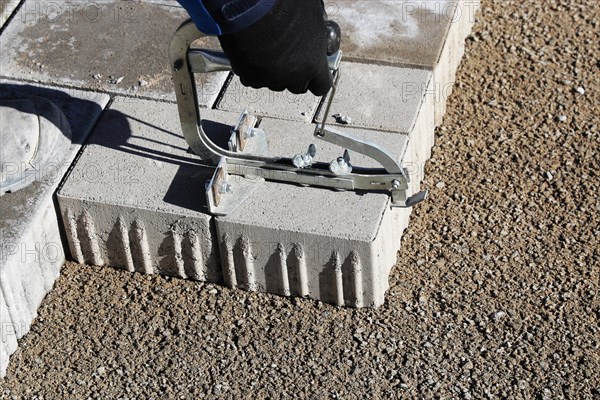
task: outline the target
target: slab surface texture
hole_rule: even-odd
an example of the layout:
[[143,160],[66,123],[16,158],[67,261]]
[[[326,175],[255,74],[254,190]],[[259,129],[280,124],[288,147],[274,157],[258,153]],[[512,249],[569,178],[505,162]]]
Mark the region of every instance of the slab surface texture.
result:
[[[47,166],[53,170],[48,172],[46,177],[19,191],[6,194],[0,198],[0,237],[2,237],[2,248],[0,263],[0,288],[2,292],[2,354],[10,355],[15,349],[16,339],[20,338],[27,332],[32,321],[37,315],[37,310],[46,294],[50,291],[65,260],[61,235],[53,195],[59,183],[94,125],[96,120],[108,102],[109,96],[104,94],[31,85],[7,80],[0,80],[0,98],[21,98],[29,96],[43,97],[53,102],[66,115],[72,130],[72,144],[62,162]],[[9,358],[3,356],[0,368],[0,374],[4,374]]]
[[[131,96],[175,100],[167,52],[169,42],[177,27],[188,17],[185,11],[174,1],[161,3],[129,1],[66,2],[26,0],[0,38],[2,57],[0,61],[0,76],[78,87]],[[228,73],[215,73],[198,77],[199,82],[205,89],[199,97],[203,105],[212,105]],[[197,46],[212,48],[219,45],[215,38],[198,41]]]
[[447,33],[454,20],[454,16],[458,1],[452,0],[430,0],[420,1],[398,0],[332,0],[325,3],[329,18],[339,23],[343,33],[342,49],[346,59],[354,61],[416,66],[431,68],[436,65],[445,42]]
[[312,121],[321,99],[309,93],[298,95],[293,94],[288,91],[280,92],[275,92],[265,88],[261,89],[255,89],[243,86],[240,81],[239,77],[235,76],[228,84],[227,89],[216,107],[220,110],[235,112],[239,113],[245,108],[249,110],[254,111],[262,115],[274,118],[310,122]]
[[[432,96],[427,91],[432,75],[430,71],[420,69],[383,66],[343,62],[341,66],[342,74],[338,84],[333,104],[327,119],[327,123],[336,124],[336,119],[332,117],[337,114],[350,117],[352,121],[351,126],[383,131],[407,133],[413,130],[425,96]],[[323,118],[323,108],[318,118],[320,122]]]

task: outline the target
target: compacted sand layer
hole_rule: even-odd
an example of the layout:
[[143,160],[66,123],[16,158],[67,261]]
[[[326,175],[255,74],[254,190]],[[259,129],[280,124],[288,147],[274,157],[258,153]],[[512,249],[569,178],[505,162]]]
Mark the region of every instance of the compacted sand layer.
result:
[[416,209],[392,275],[386,304],[378,310],[341,309],[309,301],[235,291],[216,286],[67,263],[54,291],[46,299],[28,337],[21,341],[0,389],[2,398],[192,398],[221,396],[237,398],[508,398],[513,399],[598,398],[600,394],[600,209],[599,155],[600,97],[600,4],[597,0],[527,1],[484,1],[473,35],[468,40],[466,57],[460,69],[443,127],[439,129],[432,162],[428,163],[426,184],[432,191],[430,199]]

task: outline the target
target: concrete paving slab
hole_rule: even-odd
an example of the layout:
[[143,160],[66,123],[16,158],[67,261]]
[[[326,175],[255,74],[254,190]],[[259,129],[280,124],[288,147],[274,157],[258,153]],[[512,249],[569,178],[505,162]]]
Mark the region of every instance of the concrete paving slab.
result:
[[457,13],[461,15],[472,12],[472,1],[442,0],[427,0],[421,1],[403,0],[330,0],[325,2],[329,17],[340,24],[343,34],[342,48],[347,60],[374,63],[385,63],[397,65],[419,66],[433,68],[438,62],[451,25],[459,23]]
[[[109,96],[105,94],[31,85],[0,79],[0,98],[21,98],[25,96],[36,96],[43,97],[53,102],[66,116],[70,124],[73,142],[63,161],[51,166],[52,170],[45,177],[26,188],[14,193],[9,193],[0,198],[0,236],[3,242],[0,257],[0,286],[8,314],[13,324],[13,329],[17,338],[21,338],[29,329],[29,325],[37,315],[37,310],[42,300],[51,289],[65,260],[65,256],[53,196],[55,190],[92,128],[96,120],[109,100]],[[19,173],[18,167],[12,171]]]
[[291,296],[304,296],[335,304],[359,307],[382,305],[387,284],[386,272],[395,262],[396,252],[399,247],[402,228],[392,220],[399,214],[388,212],[388,197],[382,194],[367,194],[359,195],[353,192],[334,192],[321,189],[300,187],[267,182],[231,215],[217,218],[217,231],[220,245],[225,281],[228,286],[254,291],[261,291]]
[[311,122],[321,99],[309,93],[301,95],[296,95],[288,91],[280,92],[274,92],[267,89],[255,89],[243,86],[240,81],[239,77],[233,76],[227,87],[222,98],[217,105],[217,109],[227,111],[239,113],[245,108],[253,111],[260,115],[276,118],[296,121]]
[[[2,55],[0,62],[0,75],[7,77],[64,85],[125,95],[170,100],[175,100],[167,52],[169,42],[178,25],[187,18],[187,13],[174,1],[161,3],[112,1],[78,2],[66,2],[26,0],[0,38],[0,48]],[[228,73],[216,73],[198,78],[204,89],[199,100],[203,106],[212,106]],[[212,38],[197,42],[199,47],[216,48],[219,42]]]
[[0,28],[4,26],[5,23],[19,4],[22,1],[18,0],[1,0],[0,3]]
[[[332,191],[268,182],[261,187],[231,215],[215,218],[225,284],[231,287],[295,296],[304,296],[339,305],[358,307],[368,306],[375,307],[383,304],[389,273],[396,260],[402,234],[408,225],[411,209],[390,209],[387,195]],[[401,156],[411,176],[409,194],[419,191],[425,161],[429,158],[434,134],[434,97],[425,95],[433,83],[429,80],[419,99],[413,99],[420,106],[411,108],[416,115],[406,119],[411,120],[405,134],[344,128],[371,140],[377,141]],[[270,152],[288,155],[304,146],[312,133],[312,125],[266,119],[260,125],[268,133]],[[339,150],[314,142],[324,149],[324,161],[339,154]],[[363,100],[367,103],[377,100],[364,96]],[[356,157],[357,163],[366,161]]]
[[[343,62],[341,66],[341,75],[327,122],[335,125],[344,126],[336,123],[334,115],[338,114],[350,117],[352,121],[351,126],[356,127],[404,133],[412,131],[425,94],[434,95],[427,92],[432,76],[430,71],[412,68],[402,68],[387,66],[377,66],[357,63]],[[322,120],[323,108],[317,120]]]
[[[207,214],[204,192],[204,184],[212,175],[213,169],[200,165],[198,158],[190,153],[181,132],[176,105],[172,104],[127,98],[116,98],[109,109],[104,114],[78,161],[58,193],[59,204],[73,258],[80,263],[111,266],[147,273],[156,273],[200,280],[219,281],[221,277],[217,251],[214,243],[214,227],[211,216]],[[237,114],[220,113],[221,121],[234,125],[237,119]],[[230,126],[211,124],[208,131],[223,129],[228,133]]]
[[[340,192],[273,183],[267,183],[232,215],[218,220],[218,237],[212,217],[207,214],[202,193],[205,181],[212,175],[212,168],[203,168],[187,150],[187,145],[182,137],[175,105],[128,98],[117,98],[102,118],[84,151],[59,192],[58,199],[72,255],[79,262],[120,267],[128,270],[218,282],[223,280],[232,286],[275,293],[306,295],[329,302],[357,306],[381,304],[387,285],[387,274],[394,263],[402,232],[408,221],[409,210],[389,210],[387,195]],[[310,143],[314,125],[265,117],[260,126],[268,132],[270,151],[272,155],[290,155]],[[409,135],[347,128],[357,135],[389,146],[399,157],[412,149]],[[206,127],[225,133],[237,121],[237,114],[207,109],[203,114]],[[288,292],[277,289],[282,282],[273,263],[276,255],[284,257],[289,269]],[[332,262],[336,271],[341,271],[345,293],[336,292],[329,279],[330,269],[323,269]],[[240,257],[239,249],[252,245],[255,269],[248,280],[248,260]],[[323,160],[329,161],[343,150],[317,141]],[[377,166],[356,155],[353,160],[358,166]],[[433,113],[417,119],[420,127],[429,115],[430,129],[433,133]],[[123,171],[119,176],[110,171]]]
[[334,0],[326,2],[329,16],[340,24],[344,35],[342,45],[345,61],[358,61],[362,63],[388,64],[425,69],[433,71],[434,87],[437,99],[436,112],[436,125],[440,124],[445,113],[446,100],[453,91],[455,73],[464,53],[464,40],[468,35],[475,20],[476,13],[480,4],[480,0],[426,0],[422,1],[404,0]]

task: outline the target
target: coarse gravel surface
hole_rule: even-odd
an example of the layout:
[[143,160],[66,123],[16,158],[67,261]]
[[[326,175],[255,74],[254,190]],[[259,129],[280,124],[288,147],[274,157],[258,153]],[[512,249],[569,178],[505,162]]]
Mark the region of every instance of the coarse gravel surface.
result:
[[587,399],[600,398],[600,178],[600,116],[600,4],[597,0],[541,1],[483,1],[442,127],[438,129],[433,158],[427,166],[425,185],[432,190],[430,199],[416,208],[392,274],[386,304],[379,309],[344,309],[311,301],[248,293],[200,283],[67,263],[53,291],[46,299],[30,332],[20,343],[0,388],[1,398],[213,398],[430,398]]

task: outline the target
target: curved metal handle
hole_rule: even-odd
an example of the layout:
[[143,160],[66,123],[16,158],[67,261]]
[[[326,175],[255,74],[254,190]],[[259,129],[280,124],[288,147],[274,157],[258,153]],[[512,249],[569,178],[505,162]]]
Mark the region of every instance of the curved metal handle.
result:
[[[192,42],[208,36],[197,29],[192,21],[188,20],[179,27],[172,38],[169,49],[169,54],[183,134],[187,142],[194,153],[204,160],[210,160],[216,165],[222,156],[235,157],[240,157],[240,155],[229,152],[215,145],[202,130],[200,111],[197,102],[197,91],[195,81],[193,77],[193,73],[206,73],[220,71],[231,71],[231,66],[229,60],[223,52],[191,48]],[[341,61],[341,51],[328,57],[330,68],[337,70]],[[250,155],[242,155],[247,160],[253,160],[263,162],[272,162],[273,159]]]
[[191,20],[186,20],[176,31],[170,43],[169,53],[179,113],[183,134],[192,151],[203,160],[209,160],[217,164],[221,158],[218,147],[206,136],[202,129],[200,112],[197,102],[197,91],[195,81],[193,77],[194,72],[201,73],[216,71],[229,71],[231,67],[227,58],[224,53],[198,49],[192,52],[190,48],[195,40],[208,36],[199,30]]
[[[201,49],[190,49],[188,53],[188,58],[192,73],[206,73],[222,71],[231,71],[232,69],[230,61],[224,52]],[[327,57],[330,70],[337,70],[341,61],[341,53],[339,51]]]

